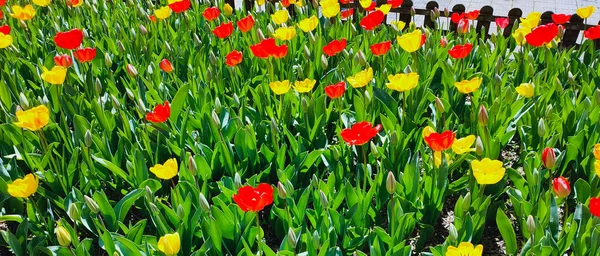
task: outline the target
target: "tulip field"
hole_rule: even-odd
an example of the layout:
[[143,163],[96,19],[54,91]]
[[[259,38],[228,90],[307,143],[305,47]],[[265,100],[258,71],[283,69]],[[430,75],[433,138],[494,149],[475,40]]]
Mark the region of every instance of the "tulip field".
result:
[[58,0],[0,0],[0,255],[327,255],[600,255],[600,87],[600,25],[583,29],[575,47],[560,47],[572,16],[587,20],[597,10],[593,5],[570,13],[553,13],[551,22],[542,22],[541,13],[530,13],[515,21],[510,34],[502,35],[511,20],[498,16],[493,31],[475,31],[479,10],[456,13],[437,8],[430,13],[436,29],[392,18],[403,1],[299,0],[257,1],[251,10],[237,9],[221,1],[177,0],[144,1]]

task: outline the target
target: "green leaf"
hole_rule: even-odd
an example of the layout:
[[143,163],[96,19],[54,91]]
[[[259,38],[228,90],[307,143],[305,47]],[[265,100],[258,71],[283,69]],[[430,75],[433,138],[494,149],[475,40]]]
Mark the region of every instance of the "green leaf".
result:
[[189,84],[186,84],[179,88],[171,103],[171,113],[170,118],[172,122],[176,121],[185,103],[188,95],[189,94],[190,86]]
[[511,222],[505,213],[499,208],[496,215],[496,220],[497,226],[505,243],[506,249],[506,253],[509,255],[514,255],[517,251],[517,241],[515,232]]
[[135,189],[129,193],[124,197],[116,204],[114,208],[114,212],[116,213],[116,218],[121,222],[123,222],[130,208],[135,202],[139,198],[144,195],[144,189]]

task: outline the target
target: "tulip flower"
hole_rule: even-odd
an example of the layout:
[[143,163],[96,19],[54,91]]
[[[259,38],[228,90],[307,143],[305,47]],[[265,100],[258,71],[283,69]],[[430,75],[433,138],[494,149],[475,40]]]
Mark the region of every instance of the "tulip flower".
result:
[[[370,12],[374,10],[375,10],[375,9],[377,5],[378,4],[374,1],[371,1],[373,2],[369,2],[371,3],[365,7],[363,7],[366,12]],[[363,1],[366,2],[368,1]]]
[[45,105],[41,105],[24,111],[20,109],[16,111],[17,122],[14,123],[17,127],[30,130],[31,131],[37,131],[41,129],[48,124],[49,120],[49,111]]
[[460,20],[465,19],[465,14],[463,13],[459,13],[461,14],[454,12],[451,16],[451,22],[458,24]]
[[59,32],[55,35],[54,40],[55,43],[58,47],[69,50],[73,50],[79,48],[82,42],[83,38],[83,32],[79,29],[72,29],[72,30],[64,32]]
[[556,178],[553,181],[553,191],[555,195],[559,198],[565,198],[569,196],[571,192],[571,188],[569,183],[563,176]]
[[289,13],[288,13],[287,9],[283,9],[278,11],[273,14],[271,14],[271,18],[274,23],[278,25],[280,25],[288,21],[289,17]]
[[504,29],[509,25],[510,19],[508,18],[502,18],[500,17],[495,19],[496,26],[502,29]]
[[431,132],[428,136],[424,137],[424,140],[433,151],[443,151],[448,149],[451,148],[455,139],[455,133],[451,131],[447,130],[440,134],[440,133],[435,132]]
[[264,209],[264,207],[269,205],[273,203],[274,188],[268,184],[264,183],[260,183],[256,188],[248,185],[241,187],[238,191],[238,193],[233,195],[233,201],[239,206],[242,211],[246,212],[250,211],[254,212],[258,212]]
[[226,3],[223,7],[223,11],[225,15],[226,16],[228,17],[232,15],[234,10],[233,11],[233,7],[230,4]]
[[584,37],[590,40],[595,40],[600,39],[600,25],[598,25],[590,28],[584,31]]
[[7,0],[0,0],[0,7],[4,6],[5,5]]
[[269,86],[273,92],[277,95],[281,95],[286,93],[290,90],[291,86],[291,84],[288,79],[283,81],[279,81],[271,82],[269,85]]
[[0,49],[6,48],[12,45],[13,41],[12,36],[8,34],[0,33]]
[[595,172],[599,178],[600,176],[600,160],[596,159],[594,162],[594,168]]
[[501,180],[504,176],[505,172],[505,168],[503,168],[503,163],[498,160],[492,160],[488,158],[485,158],[480,161],[478,160],[473,160],[471,163],[473,174],[478,184],[484,185],[491,184],[495,184]]
[[531,45],[537,47],[543,46],[543,45],[551,43],[554,38],[558,35],[558,26],[552,22],[548,24],[539,26],[534,29],[528,34],[525,37],[526,41]]
[[382,11],[378,10],[370,13],[363,18],[360,22],[360,26],[364,29],[367,30],[372,30],[379,26],[383,21],[385,17],[385,15]]
[[58,66],[64,67],[67,68],[71,66],[72,65],[72,61],[71,57],[67,54],[62,54],[64,55],[58,55],[54,57],[55,64]]
[[391,46],[391,41],[387,41],[385,42],[379,43],[371,45],[370,48],[372,53],[376,56],[380,56],[384,55],[390,50]]
[[43,7],[47,7],[50,3],[52,1],[48,0],[33,0],[33,3],[38,6]]
[[189,9],[191,5],[191,4],[190,0],[168,0],[168,5],[171,10],[176,13],[180,13],[185,11]]
[[180,242],[180,238],[179,234],[176,232],[172,234],[167,234],[159,238],[157,245],[159,250],[168,256],[170,256],[177,255],[180,250],[181,243]]
[[423,130],[422,133],[422,137],[426,143],[426,141],[425,138],[436,132],[434,128],[430,126],[426,126]]
[[551,18],[555,24],[560,25],[564,24],[570,20],[571,19],[571,15],[563,14],[552,14]]
[[35,16],[36,12],[32,5],[29,4],[23,7],[17,5],[13,5],[11,8],[12,12],[10,15],[14,18],[18,19],[22,21],[26,21],[30,20]]
[[522,84],[515,88],[515,89],[519,95],[526,98],[530,98],[534,96],[535,87],[533,83],[522,83]]
[[340,11],[340,5],[338,1],[336,0],[324,0],[319,2],[322,8],[321,10],[323,15],[327,18],[331,18],[336,16]]
[[360,88],[365,86],[371,82],[373,78],[373,70],[370,66],[369,68],[361,71],[357,73],[352,76],[347,78],[347,80],[351,85],[354,88]]
[[461,242],[458,247],[450,246],[447,249],[445,256],[481,256],[483,251],[483,246],[481,245],[474,246],[472,243],[468,242]]
[[371,0],[359,0],[359,3],[363,9],[365,9],[371,6],[371,5],[373,1]]
[[395,27],[396,27],[397,31],[398,29],[399,31],[404,29],[406,25],[406,23],[402,21],[393,20],[395,21],[391,21],[390,24]]
[[51,84],[58,85],[63,84],[65,80],[67,72],[66,68],[62,66],[56,66],[49,70],[47,68],[43,67],[43,71],[41,75],[41,78],[45,81]]
[[316,80],[306,78],[305,80],[301,81],[295,81],[294,84],[294,88],[297,92],[301,93],[305,93],[311,91],[314,86],[315,86],[316,82]]
[[546,169],[553,169],[555,166],[556,158],[555,153],[553,148],[545,148],[542,153],[542,163]]
[[62,226],[57,226],[59,227],[55,228],[55,234],[60,245],[64,247],[68,247],[71,244],[72,240],[71,236],[67,229]]
[[344,38],[340,40],[334,40],[332,41],[328,44],[324,46],[323,47],[322,49],[325,54],[331,57],[335,56],[335,55],[344,50],[347,44],[347,42],[345,38]]
[[595,10],[595,7],[593,6],[588,6],[586,7],[579,8],[576,10],[576,14],[580,17],[584,19],[586,19],[590,17]]
[[153,14],[147,17],[153,22],[156,22],[157,20],[155,14]]
[[478,77],[476,77],[470,80],[464,80],[459,82],[455,82],[455,86],[458,90],[460,92],[464,94],[468,94],[473,92],[477,90],[480,86],[482,82],[482,78]]
[[10,26],[6,25],[2,26],[0,26],[0,34],[9,35],[11,30]]
[[226,58],[225,64],[229,66],[234,67],[240,63],[242,62],[242,56],[243,58],[242,52],[234,50],[227,54],[225,58]]
[[295,27],[281,27],[277,29],[273,35],[273,37],[274,37],[281,40],[288,40],[288,41],[294,38],[296,34],[296,30]]
[[383,12],[383,14],[387,15],[390,11],[392,7],[392,5],[390,4],[384,4],[376,8],[377,11],[379,11]]
[[403,0],[388,0],[387,3],[388,4],[390,4],[392,8],[397,8],[401,6],[403,2]]
[[68,6],[74,8],[81,6],[83,4],[83,0],[66,0],[67,7]]
[[457,33],[460,34],[466,34],[469,30],[469,20],[467,19],[462,19],[458,22],[457,29]]
[[170,111],[171,113],[169,102],[165,101],[162,105],[160,104],[156,105],[153,111],[146,114],[146,120],[156,123],[162,123],[166,121],[170,116]]
[[84,49],[79,49],[74,52],[74,55],[77,60],[82,63],[89,62],[91,61],[95,58],[96,54],[96,49],[94,48],[82,48]]
[[345,89],[346,84],[343,82],[338,82],[338,83],[326,86],[324,89],[326,94],[332,99],[340,98],[345,92],[346,88]]
[[445,48],[448,44],[448,42],[445,36],[442,36],[440,40],[440,47]]
[[590,212],[591,214],[597,217],[600,217],[600,197],[591,197],[589,202],[589,206]]
[[452,48],[453,49],[448,50],[449,55],[454,58],[457,59],[462,59],[468,56],[472,49],[472,44],[468,43],[467,44],[461,45],[457,45]]
[[394,75],[388,75],[389,84],[387,82],[386,86],[391,89],[399,92],[403,92],[408,91],[414,88],[418,85],[419,77],[419,76],[416,72],[412,72],[407,74],[402,73]]
[[421,47],[422,33],[420,29],[417,29],[412,32],[397,37],[397,41],[403,50],[410,53],[415,52]]
[[216,28],[212,30],[212,33],[216,36],[221,39],[224,39],[228,37],[232,34],[234,28],[232,22],[227,22],[229,23],[224,23],[219,26],[215,27]]
[[341,134],[342,139],[350,146],[356,145],[358,146],[363,145],[367,143],[378,134],[382,127],[380,124],[374,127],[370,124],[372,123],[365,121],[354,124],[351,128],[347,128],[342,130]]
[[162,59],[160,63],[159,64],[160,69],[167,73],[171,73],[173,71],[173,67],[171,63],[168,59]]
[[178,171],[178,164],[176,160],[177,159],[172,158],[167,160],[164,164],[157,164],[149,169],[152,173],[156,175],[158,178],[166,180],[170,179],[177,175]]
[[318,20],[317,16],[314,15],[309,18],[306,18],[298,22],[297,26],[303,31],[306,32],[312,31],[317,27],[319,23],[319,18]]
[[268,38],[255,45],[251,45],[250,48],[254,56],[265,59],[269,57],[282,58],[287,54],[288,47],[285,45],[277,46],[275,43],[275,39],[271,38]]
[[350,9],[349,9],[342,11],[340,16],[341,16],[342,19],[345,19],[352,16],[354,13],[354,9],[352,8]]
[[475,10],[468,12],[464,14],[465,18],[469,20],[476,20],[478,17],[480,13],[480,11],[478,10]]
[[517,29],[513,32],[512,37],[515,38],[516,43],[519,45],[524,45],[526,42],[525,36],[531,32],[531,29],[524,27],[522,27]]
[[167,18],[171,15],[171,8],[167,7],[169,6],[165,6],[155,10],[154,13],[154,17],[159,19],[162,20],[166,19]]
[[593,154],[596,160],[600,160],[600,143],[594,145]]
[[521,18],[521,19],[520,27],[529,28],[527,29],[532,30],[540,23],[541,17],[541,13],[539,12],[532,12],[525,18]]
[[218,7],[210,7],[206,9],[205,9],[202,15],[207,21],[211,21],[216,19],[219,17],[220,13],[220,11]]
[[455,153],[460,155],[463,154],[475,151],[475,149],[470,147],[475,143],[476,138],[473,134],[463,138],[457,139],[455,139],[452,145],[452,151]]
[[240,31],[244,33],[250,31],[254,25],[254,23],[255,23],[252,15],[249,15],[244,18],[240,19],[237,23],[237,25]]
[[36,192],[38,188],[38,183],[39,183],[38,179],[35,175],[31,174],[27,174],[23,179],[18,179],[14,180],[11,184],[7,184],[7,188],[8,192],[12,197],[21,198],[26,198],[30,196]]

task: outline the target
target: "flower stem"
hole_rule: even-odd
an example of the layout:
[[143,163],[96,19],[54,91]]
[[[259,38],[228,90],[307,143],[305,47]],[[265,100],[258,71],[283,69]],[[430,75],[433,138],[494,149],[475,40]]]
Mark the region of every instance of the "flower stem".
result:
[[257,232],[257,237],[258,253],[260,255],[262,255],[260,248],[260,244],[261,238],[260,231],[261,227],[260,226],[259,215],[257,211],[256,216]]
[[363,147],[363,153],[364,165],[363,170],[364,174],[363,185],[363,191],[366,191],[367,189],[367,176],[368,178],[367,169],[367,144],[364,144]]

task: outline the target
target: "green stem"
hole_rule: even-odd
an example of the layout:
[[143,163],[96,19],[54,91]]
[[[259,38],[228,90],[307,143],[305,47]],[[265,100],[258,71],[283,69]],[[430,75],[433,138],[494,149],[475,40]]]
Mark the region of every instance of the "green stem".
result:
[[363,147],[363,152],[364,166],[363,170],[364,174],[363,185],[363,191],[367,191],[367,179],[368,175],[367,164],[367,144],[364,144]]
[[262,253],[260,249],[260,243],[261,239],[260,230],[261,229],[260,224],[258,212],[256,214],[257,233],[257,238],[258,252],[259,256],[263,254]]

